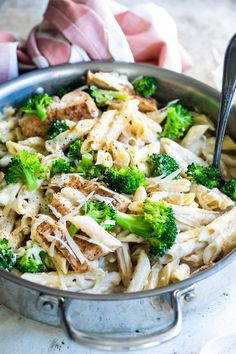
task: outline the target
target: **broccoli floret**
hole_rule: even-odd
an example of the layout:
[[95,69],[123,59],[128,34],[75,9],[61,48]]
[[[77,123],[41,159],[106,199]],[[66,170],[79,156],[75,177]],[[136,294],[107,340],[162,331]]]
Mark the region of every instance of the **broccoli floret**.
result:
[[[160,154],[154,153],[150,155],[149,154],[147,161],[146,161],[148,166],[149,172],[150,177],[155,177],[163,175],[163,177],[170,175],[170,174],[179,169],[179,166],[175,160],[175,159],[170,156],[166,154]],[[180,177],[179,173],[175,178],[176,179],[180,178]]]
[[[141,215],[128,214],[114,210],[112,206],[103,202],[95,201],[87,202],[81,211],[85,214],[83,215],[88,215],[101,225],[108,231],[112,231],[116,224],[132,233],[141,236],[149,241],[151,245],[151,252],[152,256],[162,256],[174,243],[177,233],[176,223],[172,207],[167,205],[164,201],[154,202],[149,199],[144,200],[143,212],[145,212]],[[110,220],[110,223],[105,222]]]
[[46,138],[50,140],[55,138],[56,136],[69,129],[69,127],[64,120],[57,120],[53,122],[52,122],[48,129],[46,134]]
[[118,193],[133,194],[137,189],[141,185],[145,187],[146,185],[146,179],[144,173],[137,168],[137,167],[133,165],[131,166],[126,168],[122,168],[119,170],[114,167],[108,168],[105,174],[105,181],[111,189],[118,192]]
[[48,270],[48,268],[44,262],[45,257],[45,253],[42,249],[38,244],[34,243],[31,247],[27,248],[24,253],[23,256],[18,259],[17,260],[16,266],[18,270],[19,270],[23,273],[28,272],[26,273],[31,273],[44,272]]
[[55,174],[60,173],[60,174],[64,173],[68,173],[72,172],[72,170],[71,166],[69,162],[62,158],[57,159],[59,160],[54,161],[51,167],[50,173],[50,177],[53,177]]
[[191,113],[180,104],[172,104],[174,105],[170,105],[167,109],[167,116],[161,136],[169,138],[173,140],[176,140],[184,136],[185,134],[193,124],[193,118]]
[[220,170],[217,168],[213,166],[203,166],[193,163],[188,166],[186,173],[189,178],[190,176],[190,180],[194,182],[202,185],[210,189],[215,188],[219,188],[222,182]]
[[16,262],[16,256],[13,252],[11,248],[11,247],[8,246],[8,241],[6,238],[2,238],[4,239],[0,240],[0,269],[4,269],[10,271],[11,271],[14,266]]
[[228,181],[224,183],[221,189],[222,192],[228,196],[233,200],[236,201],[236,179],[233,178]]
[[31,191],[37,189],[38,187],[37,179],[41,179],[45,176],[46,168],[43,168],[40,164],[39,158],[37,153],[30,153],[26,150],[22,150],[19,155],[15,156],[11,159],[11,162],[7,165],[5,175],[5,179],[8,184],[12,183],[16,183],[21,180],[27,187]]
[[73,143],[69,145],[69,149],[67,155],[70,158],[78,158],[80,159],[82,155],[81,156],[81,151],[82,141],[78,139],[73,142]]
[[21,110],[23,112],[36,115],[43,121],[47,119],[47,114],[46,109],[53,101],[51,97],[47,94],[36,94],[34,97],[29,99],[25,106],[22,107]]
[[117,211],[115,215],[115,220],[117,224],[122,228],[127,230],[132,233],[134,233],[139,236],[141,236],[149,241],[151,245],[151,252],[152,256],[163,256],[166,251],[172,246],[175,240],[177,234],[177,230],[176,223],[172,207],[167,205],[164,201],[154,202],[149,199],[145,199],[143,208],[144,214],[140,215],[136,215],[128,214]]
[[90,201],[85,204],[82,210],[84,214],[85,215],[89,216],[92,218],[99,224],[108,232],[113,230],[115,226],[115,222],[114,219],[115,215],[115,211],[111,205],[104,202],[94,201]]
[[93,154],[89,153],[82,154],[81,159],[81,160],[75,163],[75,167],[73,170],[73,172],[80,173],[83,177],[87,179],[91,179],[96,178],[100,176],[104,173],[104,169],[103,166],[97,165],[94,164],[93,159],[94,158]]
[[129,97],[126,93],[117,91],[107,90],[100,89],[95,86],[91,86],[90,89],[90,94],[91,96],[95,101],[97,105],[97,106],[102,107],[109,105],[115,99],[123,101],[127,101],[129,98]]
[[147,76],[140,76],[136,78],[132,83],[133,86],[136,94],[147,98],[149,97],[156,92],[157,86],[157,81],[155,78]]
[[72,223],[69,227],[68,231],[71,237],[74,237],[78,231],[78,228],[73,224]]

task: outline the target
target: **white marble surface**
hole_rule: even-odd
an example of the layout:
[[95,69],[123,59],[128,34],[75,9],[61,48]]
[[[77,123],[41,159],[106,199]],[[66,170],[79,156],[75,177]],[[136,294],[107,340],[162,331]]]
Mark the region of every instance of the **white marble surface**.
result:
[[[213,0],[160,0],[155,2],[165,7],[177,21],[180,39],[182,43],[192,56],[195,65],[187,74],[215,86],[220,80],[214,75],[220,63],[228,40],[235,31],[236,2],[232,0],[217,1]],[[211,338],[231,332],[236,326],[236,314],[235,310],[236,304],[235,296],[236,290],[236,283],[232,283],[228,288],[222,290],[222,294],[207,306],[184,317],[183,330],[180,336],[174,340],[159,347],[141,352],[136,354],[198,354],[202,346]],[[7,354],[73,354],[77,353],[84,354],[94,354],[99,352],[82,347],[70,341],[64,334],[62,330],[44,325],[21,317],[1,305],[0,310],[0,354]],[[14,32],[25,38],[30,28],[41,20],[43,11],[48,0],[0,0],[0,30],[6,30]],[[120,2],[127,4],[133,2],[125,0]]]

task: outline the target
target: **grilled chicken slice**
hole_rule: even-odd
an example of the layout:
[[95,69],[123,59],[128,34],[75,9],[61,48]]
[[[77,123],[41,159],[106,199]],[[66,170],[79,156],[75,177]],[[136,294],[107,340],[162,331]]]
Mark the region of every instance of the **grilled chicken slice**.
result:
[[87,259],[91,261],[96,260],[105,255],[103,251],[98,245],[94,244],[82,239],[75,237],[74,239],[76,243],[79,247],[80,249]]
[[[140,96],[134,94],[133,86],[128,80],[126,76],[115,73],[110,72],[99,72],[93,73],[90,71],[88,71],[87,78],[87,85],[94,85],[104,89],[120,91],[124,92],[130,95],[132,99],[139,99],[139,107],[140,111],[145,112],[152,112],[157,110],[157,103],[155,99],[151,98],[147,98]],[[114,102],[114,106],[120,102]]]
[[52,195],[52,199],[49,205],[49,207],[52,211],[55,216],[59,218],[65,215],[66,215],[72,211],[72,205],[70,201],[66,198],[61,195],[61,193],[55,193]]
[[[55,243],[55,250],[63,256],[67,260],[70,265],[76,272],[81,273],[87,272],[90,268],[87,262],[82,263],[73,255],[65,248],[61,242],[56,240]],[[96,260],[103,256],[104,256],[104,252],[98,245],[94,244],[82,239],[75,237],[74,240],[80,249],[86,259],[90,261]],[[51,235],[60,234],[63,241],[66,242],[66,240],[62,233],[62,232],[59,226],[55,224],[51,224],[50,222],[46,220],[41,223],[37,228],[37,233],[39,237],[41,237],[42,242],[49,248],[51,244],[50,240],[47,239],[47,235]]]
[[153,98],[146,98],[141,96],[133,95],[132,98],[134,99],[138,99],[139,101],[139,110],[145,113],[148,112],[152,112],[157,110],[157,101]]
[[118,73],[110,72],[99,72],[93,73],[90,71],[88,71],[87,76],[87,84],[90,85],[94,85],[99,87],[99,88],[111,90],[122,91],[127,93],[130,94],[134,93],[132,84],[130,83],[125,75],[119,75]]
[[67,119],[75,121],[82,119],[98,118],[99,113],[98,109],[94,101],[89,94],[78,89],[70,92],[63,96],[59,103],[54,103],[48,107],[47,112],[48,118],[49,120],[62,119]]
[[131,202],[131,200],[124,196],[115,192],[96,182],[89,181],[78,175],[69,174],[61,176],[56,175],[51,179],[50,184],[51,187],[59,187],[61,188],[66,187],[70,187],[80,191],[81,192],[86,195],[91,194],[89,193],[94,192],[94,197],[98,197],[95,199],[99,200],[99,197],[107,197],[115,208],[120,211],[127,211],[128,206]]
[[25,113],[24,117],[19,120],[19,125],[21,129],[22,135],[26,138],[37,136],[42,137],[42,138],[45,137],[46,131],[48,127],[49,123],[48,121],[42,121],[37,117],[32,115],[26,114]]
[[[78,258],[76,258],[74,254],[70,253],[68,249],[59,241],[55,239],[55,250],[64,257],[65,257],[67,261],[70,265],[72,269],[78,273],[84,273],[90,270],[89,264],[87,262],[81,263]],[[46,245],[49,246],[51,245],[51,241],[49,241],[47,237],[48,235],[55,236],[55,233],[61,235],[61,239],[65,242],[66,242],[65,238],[62,233],[61,229],[55,224],[51,224],[51,223],[47,221],[43,221],[37,228],[37,234]]]
[[[130,95],[130,99],[134,99],[139,101],[139,110],[144,113],[153,112],[157,111],[157,106],[158,108],[157,102],[155,99],[151,98],[146,98],[141,96],[135,95]],[[118,110],[123,108],[124,103],[118,100],[113,100],[110,105],[109,108],[112,109],[116,109]]]
[[48,117],[46,121],[41,121],[38,117],[27,114],[25,114],[23,118],[19,120],[19,125],[21,129],[22,133],[25,138],[36,136],[45,137],[46,131],[51,122],[55,120],[63,120],[68,119],[76,122],[82,119],[90,119],[97,118],[99,114],[99,111],[95,103],[91,97],[86,93],[77,89],[63,96],[61,100],[53,102],[47,109],[47,113]]

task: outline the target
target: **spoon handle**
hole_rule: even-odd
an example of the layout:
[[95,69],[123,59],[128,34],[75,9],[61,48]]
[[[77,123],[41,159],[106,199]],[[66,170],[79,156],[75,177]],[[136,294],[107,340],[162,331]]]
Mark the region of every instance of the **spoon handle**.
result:
[[231,107],[231,103],[233,98],[236,87],[236,33],[230,41],[226,50],[224,61],[223,79],[222,86],[222,90],[220,103],[220,107],[218,115],[218,119],[216,133],[216,140],[213,161],[213,166],[219,167],[222,147],[227,123]]

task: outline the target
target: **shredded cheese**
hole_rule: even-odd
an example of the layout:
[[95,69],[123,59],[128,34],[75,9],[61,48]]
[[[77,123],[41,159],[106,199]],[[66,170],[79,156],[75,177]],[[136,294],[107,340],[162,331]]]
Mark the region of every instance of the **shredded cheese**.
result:
[[96,200],[103,202],[103,201],[110,204],[114,201],[114,199],[109,197],[98,195],[100,194],[95,194],[93,198]]
[[55,236],[49,235],[45,237],[49,240],[47,241],[54,241],[55,243],[55,240],[59,242],[63,245],[63,247],[67,249],[70,254],[75,257],[75,255],[71,249],[66,242],[61,239],[62,238]]
[[61,218],[61,213],[59,213],[55,207],[49,204],[48,206],[51,210],[54,215],[58,218]]
[[55,247],[55,241],[54,239],[51,243],[50,247],[49,248],[48,253],[50,257],[54,257]]
[[128,201],[129,202],[131,202],[131,199],[130,199],[126,196],[120,194],[116,192],[115,192],[112,190],[108,188],[103,186],[104,185],[99,185],[99,188],[105,191],[110,193],[112,196],[116,196],[120,198],[122,198]]
[[162,182],[161,183],[172,180],[181,173],[181,169],[177,169],[177,170],[166,176],[165,178],[161,179],[162,180],[158,183]]
[[104,245],[100,242],[96,240],[89,238],[83,235],[77,235],[77,237],[90,243],[98,245],[105,253],[109,253],[114,251],[113,250]]
[[64,216],[59,219],[59,222],[64,223],[72,216],[73,216],[77,215],[79,211],[88,200],[93,196],[94,192],[93,190],[88,196],[84,198],[84,201],[80,203],[77,207],[72,210],[71,212]]
[[68,243],[71,248],[76,256],[79,260],[82,265],[85,262],[89,264],[90,264],[89,260],[84,256],[79,247],[75,242],[71,236],[70,235],[67,229],[65,224],[62,224],[60,225],[63,231],[64,235],[65,236]]
[[160,176],[148,178],[149,181],[152,182],[159,183],[157,184],[163,183],[167,181],[168,181],[172,180],[182,172],[180,171],[182,170],[178,169],[177,170],[166,176],[165,174],[160,175]]
[[106,220],[100,224],[103,226],[104,225],[116,225],[116,224],[115,220]]

